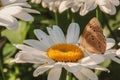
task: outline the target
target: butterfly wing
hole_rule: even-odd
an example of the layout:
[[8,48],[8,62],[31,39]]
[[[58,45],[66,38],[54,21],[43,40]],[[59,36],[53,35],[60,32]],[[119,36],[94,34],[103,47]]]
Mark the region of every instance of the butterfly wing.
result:
[[103,34],[103,31],[101,25],[97,19],[96,18],[92,18],[88,24],[86,26],[84,30],[82,35],[81,36],[81,45],[83,48],[83,49],[87,50],[87,51],[92,53],[96,53],[100,54],[105,52],[106,48],[106,40]]

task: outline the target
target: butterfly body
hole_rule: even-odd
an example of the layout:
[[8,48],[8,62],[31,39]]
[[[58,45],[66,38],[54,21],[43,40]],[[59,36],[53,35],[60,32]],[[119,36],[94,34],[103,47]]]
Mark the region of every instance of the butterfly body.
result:
[[106,42],[105,38],[103,34],[103,31],[101,25],[97,19],[96,18],[92,18],[88,24],[86,26],[84,30],[82,35],[81,36],[81,45],[83,48],[83,49],[87,50],[87,51],[92,53],[96,53],[100,54],[105,52],[106,48]]

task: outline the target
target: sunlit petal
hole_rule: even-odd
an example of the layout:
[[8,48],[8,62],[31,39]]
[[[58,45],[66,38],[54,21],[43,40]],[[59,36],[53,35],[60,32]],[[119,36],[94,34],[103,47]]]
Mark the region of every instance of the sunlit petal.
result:
[[29,45],[39,50],[41,50],[46,51],[48,47],[46,46],[41,42],[37,40],[32,40],[28,39],[30,40],[25,40],[24,43]]
[[91,70],[86,68],[82,68],[81,71],[81,73],[85,75],[87,77],[92,80],[98,80],[98,78],[96,74],[92,72],[94,71]]
[[89,79],[80,72],[82,71],[80,71],[72,73],[76,76],[74,77],[76,77],[80,80],[85,80]]
[[54,67],[56,68],[52,68],[49,73],[48,75],[48,79],[46,80],[59,80],[61,73],[62,68],[60,68]]
[[44,66],[40,66],[33,72],[33,76],[36,77],[39,75],[43,74],[45,72],[53,67],[52,65],[45,65],[47,66],[42,65]]
[[106,50],[107,48],[107,50],[111,48],[115,45],[115,40],[111,38],[107,38],[106,40],[107,46]]
[[80,60],[79,59],[79,63],[82,63],[80,64],[86,66],[89,65],[95,65],[100,63],[104,61],[104,57],[101,55],[93,54],[95,55],[91,55]]
[[77,43],[79,36],[80,30],[79,25],[75,23],[71,23],[69,26],[68,31],[67,29],[67,34],[66,39],[67,43]]
[[83,67],[81,66],[77,63],[66,63],[66,65],[64,65],[64,67],[67,71],[72,72],[76,72],[78,71]]

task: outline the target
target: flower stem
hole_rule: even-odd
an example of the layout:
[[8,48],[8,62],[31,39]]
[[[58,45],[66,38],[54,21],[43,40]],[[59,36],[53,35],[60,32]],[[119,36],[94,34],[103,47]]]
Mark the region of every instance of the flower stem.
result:
[[67,19],[69,24],[72,22],[74,22],[74,19],[70,11],[71,10],[67,10]]
[[96,17],[98,20],[99,16],[99,12],[97,8],[96,10]]
[[71,17],[72,17],[72,21],[70,22],[75,22],[74,16],[76,15],[72,14]]
[[98,7],[96,10],[96,18],[101,21],[102,15],[102,13],[99,9]]
[[67,18],[70,23],[70,13],[68,9],[67,11]]
[[58,12],[55,12],[55,24],[58,25]]

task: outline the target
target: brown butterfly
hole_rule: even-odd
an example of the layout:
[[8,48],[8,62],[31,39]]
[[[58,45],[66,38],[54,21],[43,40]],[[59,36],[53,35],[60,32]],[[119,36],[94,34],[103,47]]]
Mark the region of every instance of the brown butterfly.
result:
[[80,45],[81,43],[80,47],[81,45],[83,49],[91,53],[95,53],[102,54],[105,52],[106,48],[106,40],[103,34],[103,30],[100,23],[97,18],[93,17],[95,18],[92,18],[86,26],[84,30],[82,36],[81,34],[81,38]]

